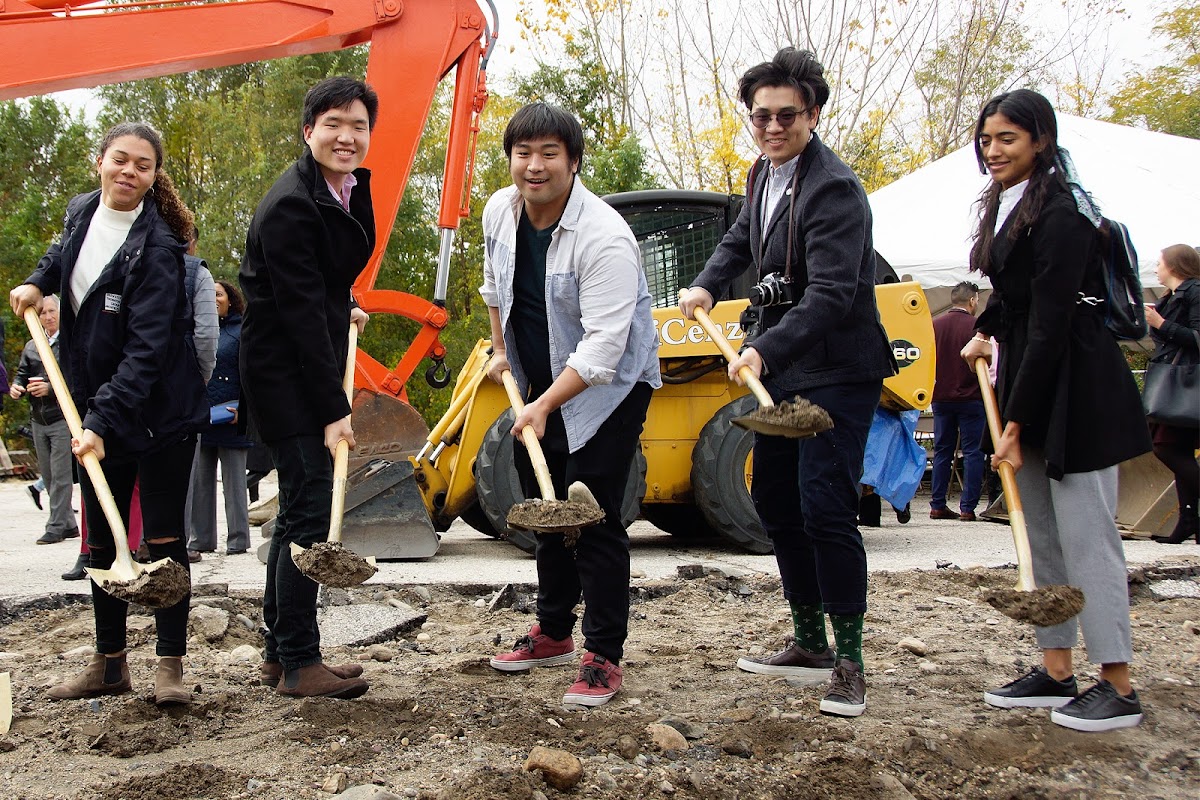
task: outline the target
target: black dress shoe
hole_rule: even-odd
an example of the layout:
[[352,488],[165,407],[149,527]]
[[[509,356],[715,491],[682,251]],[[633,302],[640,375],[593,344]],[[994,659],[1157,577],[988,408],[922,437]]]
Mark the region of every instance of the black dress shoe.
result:
[[40,498],[40,493],[33,484],[26,486],[33,502],[38,510],[43,510],[43,505]]
[[68,581],[82,580],[86,578],[87,574],[85,570],[89,562],[89,557],[85,554],[80,554],[73,568],[69,571],[61,575],[62,579]]

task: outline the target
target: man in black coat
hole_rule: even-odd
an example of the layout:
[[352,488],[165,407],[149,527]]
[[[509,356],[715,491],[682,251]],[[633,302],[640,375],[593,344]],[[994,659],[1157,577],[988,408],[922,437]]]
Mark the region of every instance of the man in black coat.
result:
[[[754,673],[819,682],[833,677],[820,711],[841,716],[860,716],[866,707],[860,636],[866,607],[867,571],[865,551],[856,522],[865,443],[885,378],[897,371],[876,307],[874,291],[875,262],[871,214],[863,188],[851,170],[814,134],[830,90],[814,54],[789,47],[744,74],[738,87],[764,157],[751,168],[747,200],[739,216],[679,305],[689,319],[697,306],[708,310],[742,272],[754,267],[761,282],[751,294],[750,314],[742,317],[748,344],[728,369],[733,378],[744,365],[760,376],[776,401],[800,396],[826,409],[834,420],[833,429],[804,440],[755,435],[752,495],[760,518],[773,543],[785,595],[791,606],[796,637],[793,646],[767,659],[739,658],[738,667]],[[838,650],[829,648],[823,616],[829,613]]]
[[339,76],[317,83],[305,96],[302,131],[307,151],[279,178],[260,203],[251,222],[239,277],[247,305],[240,348],[241,386],[252,424],[269,449],[279,474],[280,508],[269,552],[263,615],[268,629],[261,680],[286,696],[354,698],[369,689],[358,665],[329,666],[322,663],[316,614],[317,584],[297,570],[290,555],[290,543],[308,547],[327,538],[332,492],[331,453],[342,438],[354,446],[350,407],[342,387],[350,322],[363,326],[367,315],[351,307],[351,285],[370,259],[376,241],[368,171],[359,167],[366,155],[379,104],[374,91],[361,81]]

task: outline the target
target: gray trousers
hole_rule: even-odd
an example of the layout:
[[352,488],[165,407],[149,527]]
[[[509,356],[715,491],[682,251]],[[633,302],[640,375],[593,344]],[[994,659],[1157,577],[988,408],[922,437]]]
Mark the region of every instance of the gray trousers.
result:
[[1126,663],[1132,660],[1127,570],[1123,546],[1116,524],[1118,466],[1091,472],[1067,474],[1060,482],[1046,477],[1043,453],[1022,447],[1023,465],[1016,478],[1025,513],[1033,560],[1034,579],[1037,586],[1070,584],[1081,589],[1085,597],[1085,609],[1075,618],[1054,626],[1035,628],[1040,649],[1067,649],[1075,647],[1081,627],[1089,661],[1100,664]]
[[228,550],[247,550],[250,546],[248,511],[248,494],[246,476],[247,449],[214,447],[198,444],[193,462],[192,477],[185,516],[187,527],[187,546],[189,550],[215,551],[218,543],[216,515],[216,477],[219,460],[228,534],[226,546]]
[[48,425],[32,422],[32,429],[39,470],[45,482],[49,497],[50,515],[45,528],[46,533],[65,534],[78,528],[72,508],[73,473],[72,468],[71,435],[65,419]]

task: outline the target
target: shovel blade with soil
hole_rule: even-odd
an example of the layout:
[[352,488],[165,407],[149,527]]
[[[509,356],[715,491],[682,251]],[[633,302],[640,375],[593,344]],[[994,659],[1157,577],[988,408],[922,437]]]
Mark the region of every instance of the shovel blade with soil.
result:
[[[318,583],[338,588],[347,588],[359,585],[374,575],[377,570],[375,558],[364,558],[343,545],[340,541],[344,514],[349,456],[349,442],[342,438],[335,447],[329,532],[327,540],[305,548],[294,542],[290,544],[290,553],[293,561],[302,574]],[[353,386],[357,345],[358,326],[352,322],[349,327],[347,355],[343,386],[348,402],[353,405]]]
[[[91,481],[111,532],[116,555],[112,567],[108,569],[86,568],[87,573],[103,591],[119,599],[152,608],[166,608],[178,603],[190,592],[190,577],[185,567],[170,559],[163,559],[147,565],[136,564],[130,553],[127,533],[98,458],[94,452],[87,452],[80,459]],[[42,362],[73,439],[83,439],[82,422],[50,345],[41,326],[36,309],[29,305],[24,311],[23,317]]]
[[[564,533],[568,540],[567,545],[572,546],[577,539],[581,528],[596,524],[604,518],[604,514],[586,486],[578,481],[568,488],[568,500],[562,501],[556,499],[553,483],[539,439],[530,425],[520,432],[520,439],[526,446],[542,497],[515,504],[505,518],[510,527],[544,533]],[[525,407],[517,386],[510,372],[506,370],[502,374],[502,382],[514,412],[518,417]]]
[[[984,592],[983,599],[991,606],[1012,619],[1042,627],[1060,624],[1077,615],[1084,607],[1085,599],[1081,590],[1076,587],[1065,585],[1036,586],[1033,578],[1031,550],[1021,502],[1012,465],[1006,461],[1001,461],[997,468],[1009,513],[1009,522],[1013,535],[1018,567],[1018,582],[1015,588]],[[1001,428],[996,397],[991,385],[985,360],[979,357],[974,364],[983,397],[986,417],[994,448],[998,449],[1001,436]]]
[[[833,428],[832,419],[826,410],[800,397],[776,405],[759,379],[749,367],[743,366],[737,373],[758,401],[761,407],[750,414],[732,420],[734,424],[761,434],[789,438],[808,438]],[[695,319],[716,345],[729,364],[737,360],[737,353],[702,307],[693,310]]]

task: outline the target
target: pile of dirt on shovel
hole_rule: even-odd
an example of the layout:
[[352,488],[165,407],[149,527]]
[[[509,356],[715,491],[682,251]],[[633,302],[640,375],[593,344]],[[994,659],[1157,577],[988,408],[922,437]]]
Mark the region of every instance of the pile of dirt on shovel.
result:
[[832,419],[827,411],[803,398],[798,397],[791,401],[784,401],[772,407],[757,409],[746,415],[748,419],[776,426],[790,428],[809,434],[815,434],[831,429],[833,425]]
[[359,585],[374,575],[377,569],[360,556],[344,547],[340,542],[317,542],[292,558],[299,569],[307,576],[326,586],[345,588]]

